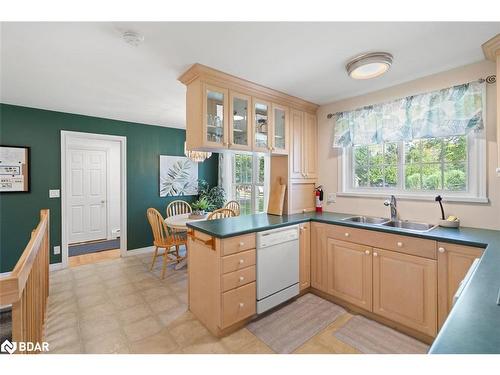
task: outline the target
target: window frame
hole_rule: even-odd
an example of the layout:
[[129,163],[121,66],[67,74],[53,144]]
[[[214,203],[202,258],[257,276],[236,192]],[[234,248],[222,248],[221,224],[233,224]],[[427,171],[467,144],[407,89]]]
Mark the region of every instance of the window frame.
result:
[[[263,213],[266,212],[269,189],[265,186],[269,187],[270,163],[269,157],[266,157],[266,154],[262,153],[233,151],[230,156],[230,188],[231,200],[237,200],[235,196],[235,186],[251,186],[251,214]],[[237,154],[244,155],[248,155],[252,157],[252,183],[237,183],[235,180],[235,162]],[[257,196],[257,190],[259,186],[263,186],[264,196],[263,211],[258,211]],[[260,157],[264,157],[264,180],[259,183],[259,161]]]
[[433,199],[437,194],[443,195],[446,201],[485,203],[489,202],[487,195],[487,146],[485,136],[485,130],[483,129],[478,132],[473,132],[467,135],[467,142],[468,146],[467,155],[467,183],[468,191],[464,192],[458,192],[443,190],[404,190],[404,167],[403,142],[398,142],[398,148],[400,157],[398,163],[398,170],[399,176],[398,183],[396,188],[358,187],[354,187],[354,173],[353,146],[344,148],[338,160],[338,170],[342,172],[339,176],[337,196],[379,197],[387,197],[387,195],[394,195],[401,199],[414,200],[426,200]]

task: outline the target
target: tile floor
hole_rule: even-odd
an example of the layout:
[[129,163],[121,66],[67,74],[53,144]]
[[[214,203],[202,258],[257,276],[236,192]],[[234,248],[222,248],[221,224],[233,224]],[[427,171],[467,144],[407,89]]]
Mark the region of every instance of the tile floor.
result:
[[[149,272],[150,254],[109,260],[53,272],[50,276],[50,291],[46,329],[46,339],[50,346],[50,353],[274,353],[267,345],[245,328],[223,338],[215,338],[187,309],[187,270],[174,271],[170,265],[165,280],[159,278],[161,259],[158,260],[153,272]],[[335,338],[332,333],[352,318],[351,314],[345,313],[322,331],[310,339],[297,349],[294,353],[358,353],[356,349]]]

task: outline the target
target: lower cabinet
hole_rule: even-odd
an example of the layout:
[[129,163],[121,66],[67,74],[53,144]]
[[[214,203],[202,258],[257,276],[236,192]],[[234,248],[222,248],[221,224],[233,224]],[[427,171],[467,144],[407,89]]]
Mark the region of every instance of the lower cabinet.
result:
[[435,336],[437,331],[437,264],[435,260],[418,257],[391,251],[373,248],[373,312],[379,315],[431,336]]
[[328,288],[327,277],[328,272],[327,255],[327,250],[326,243],[327,239],[326,232],[327,225],[319,223],[312,223],[311,228],[311,287],[326,293]]
[[452,307],[453,302],[453,298],[459,286],[475,259],[482,256],[483,250],[484,249],[447,243],[438,242],[438,306],[438,324],[440,329]]
[[370,247],[333,239],[327,237],[327,265],[328,269],[327,282],[327,293],[340,298],[350,303],[363,308],[367,310],[371,310],[372,304],[372,259]]
[[311,263],[310,261],[311,257],[310,251],[311,247],[310,241],[311,235],[310,230],[311,226],[310,223],[303,223],[299,225],[299,232],[300,237],[299,248],[300,253],[299,256],[299,285],[301,291],[305,289],[310,287],[311,283],[310,277]]

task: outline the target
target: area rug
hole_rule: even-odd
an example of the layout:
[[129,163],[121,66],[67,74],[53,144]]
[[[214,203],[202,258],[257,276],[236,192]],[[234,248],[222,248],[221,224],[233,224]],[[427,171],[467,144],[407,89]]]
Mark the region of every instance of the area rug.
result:
[[255,321],[250,323],[247,327],[250,331],[277,353],[285,354],[292,352],[329,325],[338,317],[346,312],[343,308],[310,293],[305,295],[276,311]]
[[333,333],[336,338],[366,354],[424,354],[429,350],[427,345],[417,340],[376,322],[359,315],[352,318],[344,325],[340,329]]
[[71,256],[76,256],[85,254],[92,253],[120,248],[120,239],[107,240],[103,241],[86,243],[75,245],[70,245],[68,248],[68,254],[71,258]]

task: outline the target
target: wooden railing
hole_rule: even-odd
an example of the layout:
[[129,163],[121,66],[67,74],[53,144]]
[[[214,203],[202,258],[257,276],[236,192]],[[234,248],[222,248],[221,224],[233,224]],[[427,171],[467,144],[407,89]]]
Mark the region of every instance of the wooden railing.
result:
[[50,214],[48,208],[40,211],[40,220],[19,260],[11,273],[0,278],[0,306],[12,305],[12,339],[16,342],[42,343],[43,339],[44,325],[49,287],[49,252]]

